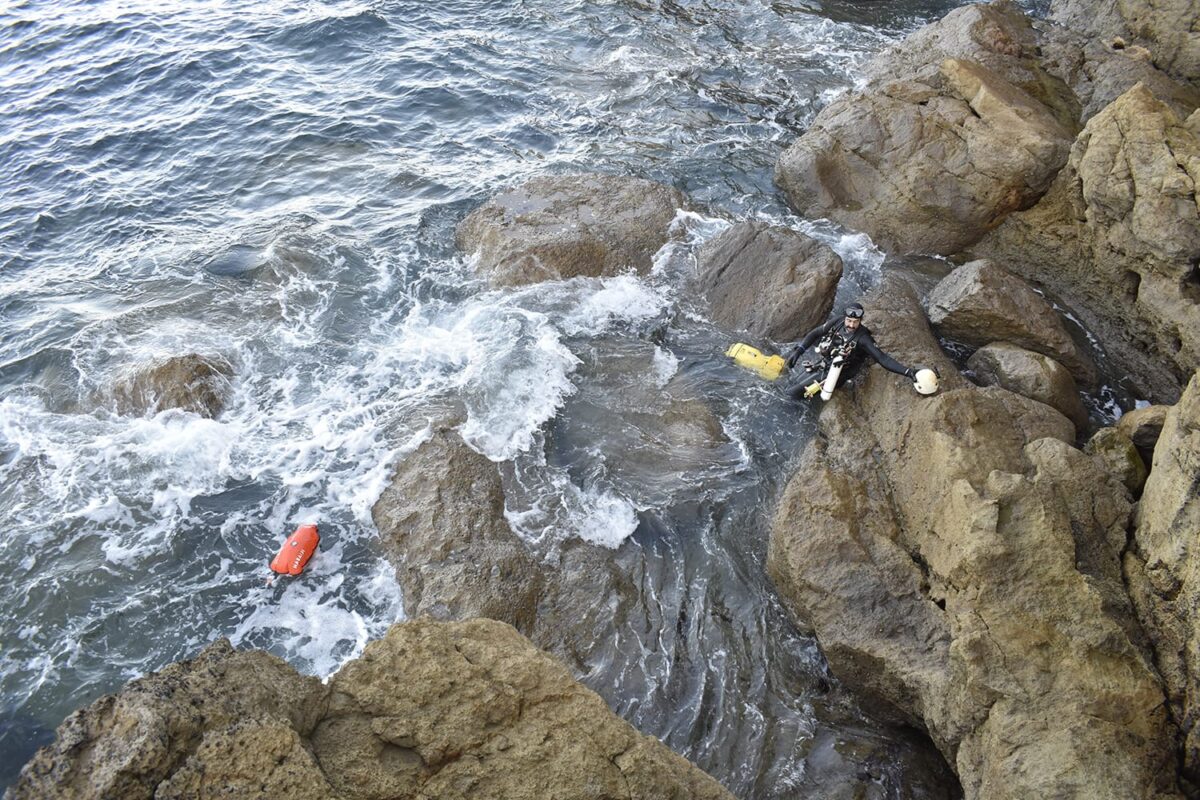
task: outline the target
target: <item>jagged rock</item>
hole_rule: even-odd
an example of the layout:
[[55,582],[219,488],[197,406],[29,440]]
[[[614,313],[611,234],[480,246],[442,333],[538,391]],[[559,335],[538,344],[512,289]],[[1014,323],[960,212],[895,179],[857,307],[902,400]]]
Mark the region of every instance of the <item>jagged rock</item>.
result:
[[1115,475],[1134,497],[1140,494],[1147,478],[1148,470],[1132,440],[1124,433],[1113,426],[1099,429],[1085,444],[1085,452],[1097,457],[1111,473]]
[[1200,80],[1200,36],[1197,32],[1200,25],[1200,7],[1195,0],[1074,0],[1053,0],[1051,4],[1051,18],[1066,27],[1093,38],[1123,37],[1133,44],[1144,46],[1156,65],[1173,76],[1192,81]]
[[1080,316],[1089,329],[1099,336],[1118,367],[1138,379],[1147,396],[1172,402],[1190,371],[1200,360],[1200,276],[1195,265],[1200,258],[1200,217],[1194,195],[1196,179],[1200,176],[1200,139],[1189,124],[1183,124],[1143,86],[1133,88],[1088,122],[1072,148],[1070,160],[1045,198],[1032,209],[1009,217],[1001,226],[973,248],[974,254],[992,257],[1007,268],[1030,277],[1067,296],[1079,299]]
[[392,480],[372,509],[373,518],[397,571],[408,615],[454,620],[482,616],[510,623],[542,647],[580,666],[584,655],[614,623],[615,618],[634,595],[628,579],[613,563],[610,551],[575,539],[557,543],[556,564],[547,565],[510,527],[504,516],[504,494],[497,466],[469,448],[455,431],[439,428],[430,439],[399,463]]
[[[333,798],[324,779],[304,744],[325,712],[326,690],[318,679],[300,675],[283,661],[262,651],[236,652],[224,638],[208,647],[195,659],[174,664],[159,672],[131,682],[119,694],[106,696],[71,715],[60,727],[54,742],[38,751],[6,794],[7,800],[86,800],[149,800],[153,797],[196,797],[188,791],[203,774],[227,789],[230,797]],[[258,792],[261,785],[289,793],[269,795]]]
[[1075,382],[1068,371],[1054,359],[1005,342],[996,342],[981,348],[969,358],[968,365],[983,386],[995,385],[1053,407],[1069,418],[1079,431],[1086,427],[1088,418]]
[[223,409],[231,388],[233,369],[228,361],[220,357],[189,354],[170,358],[139,369],[117,381],[111,392],[116,410],[123,414],[156,414],[167,409],[181,409],[214,419]]
[[699,254],[700,288],[710,302],[713,321],[727,328],[747,331],[756,337],[781,342],[797,340],[825,319],[831,308],[843,267],[841,259],[826,245],[792,230],[757,222],[743,222],[734,225],[706,245]]
[[808,216],[826,216],[870,234],[877,244],[896,253],[953,253],[976,241],[1010,212],[1030,206],[1044,193],[1067,158],[1079,107],[1067,87],[1038,66],[1033,29],[1013,4],[965,6],[918,33],[870,67],[867,87],[832,102],[778,160],[775,179],[793,208]]
[[1123,487],[1092,458],[1072,447],[1073,426],[1050,407],[995,387],[975,388],[953,374],[927,327],[914,291],[892,274],[865,300],[881,346],[904,361],[937,365],[946,377],[942,393],[923,398],[879,368],[872,368],[858,389],[835,397],[821,412],[819,435],[810,443],[780,502],[772,527],[767,567],[787,606],[816,634],[836,676],[897,707],[924,726],[958,772],[966,798],[1090,797],[1147,798],[1174,793],[1172,732],[1164,711],[1162,687],[1125,592],[1119,565],[1131,508]]
[[654,254],[668,241],[670,224],[686,200],[677,190],[643,179],[601,175],[542,176],[494,197],[466,217],[456,231],[456,245],[467,254],[478,254],[477,268],[495,286],[512,286],[580,276],[615,275],[630,268],[644,274],[650,270]]
[[224,639],[198,656],[146,677],[72,715],[59,729],[56,741],[35,756],[6,796],[14,800],[55,800],[230,797],[272,800],[405,797],[582,798],[732,798],[720,785],[653,738],[642,735],[614,715],[599,697],[573,680],[565,668],[506,625],[487,619],[461,623],[407,622],[395,626],[323,686],[319,680],[299,675],[279,659],[260,652],[235,652]]
[[1063,365],[1085,386],[1093,386],[1096,380],[1095,367],[1091,360],[1075,343],[1056,312],[1047,301],[1023,281],[990,261],[978,260],[964,265],[954,270],[933,289],[925,302],[930,320],[944,336],[975,346],[983,346],[992,342],[1003,341],[1049,356]]
[[1179,727],[1184,776],[1190,781],[1193,796],[1200,791],[1200,595],[1200,389],[1200,372],[1194,375],[1177,405],[1170,410],[1154,451],[1154,461],[1139,504],[1133,547],[1124,560],[1131,593],[1140,617],[1154,643],[1159,668],[1166,683],[1171,712]]
[[1117,428],[1132,440],[1145,464],[1150,465],[1153,460],[1153,453],[1170,407],[1161,405],[1152,405],[1124,413],[1117,422]]
[[1047,70],[1062,79],[1072,90],[1082,104],[1081,121],[1085,122],[1140,82],[1183,119],[1200,106],[1200,91],[1193,85],[1175,80],[1154,66],[1149,52],[1143,47],[1129,44],[1119,37],[1084,36],[1056,25],[1045,25],[1042,46],[1042,60]]

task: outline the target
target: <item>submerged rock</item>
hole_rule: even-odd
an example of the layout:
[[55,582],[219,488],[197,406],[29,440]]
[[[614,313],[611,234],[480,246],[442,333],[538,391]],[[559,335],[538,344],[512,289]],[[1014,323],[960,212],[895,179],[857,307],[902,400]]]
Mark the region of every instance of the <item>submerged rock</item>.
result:
[[1003,341],[1049,356],[1063,365],[1085,386],[1093,386],[1096,380],[1095,366],[1070,336],[1058,314],[1046,300],[1022,280],[989,261],[981,260],[963,265],[952,272],[935,287],[925,301],[929,318],[942,335],[975,346],[983,346],[993,342]]
[[642,735],[614,715],[597,695],[574,681],[566,669],[501,622],[475,620],[456,624],[421,621],[398,624],[330,679],[327,687],[264,652],[237,652],[223,639],[196,657],[130,683],[125,689],[75,713],[59,729],[56,741],[36,754],[7,795],[12,800],[53,799],[160,800],[215,796],[270,799],[534,797],[617,798],[732,798],[719,784],[656,740]]
[[1125,571],[1139,616],[1151,636],[1160,670],[1166,683],[1171,713],[1179,725],[1184,777],[1190,782],[1193,796],[1200,792],[1200,583],[1200,372],[1194,374],[1178,404],[1169,411],[1154,451],[1154,461],[1139,504],[1133,547],[1125,558]]
[[179,409],[195,413],[203,417],[214,418],[221,413],[231,390],[232,365],[222,357],[189,354],[169,358],[141,368],[117,381],[110,392],[116,409],[121,414],[155,414],[168,409]]
[[645,275],[651,268],[654,254],[669,240],[669,226],[686,201],[679,191],[641,178],[595,175],[542,176],[494,197],[466,217],[456,231],[456,243],[462,252],[478,255],[477,269],[495,286],[511,286],[582,276],[609,276],[631,269]]
[[897,253],[953,253],[974,242],[1009,213],[1035,203],[1067,159],[1079,105],[1063,81],[1048,74],[1037,61],[1038,34],[1014,3],[964,6],[918,32],[868,66],[867,87],[839,98],[820,112],[809,129],[778,159],[775,178],[793,208],[804,215],[825,216],[868,233],[881,247]]
[[831,308],[843,267],[841,259],[825,244],[792,230],[757,222],[742,222],[733,226],[705,245],[699,254],[700,288],[710,302],[712,319],[718,324],[732,330],[746,330],[755,337],[784,342],[796,340],[825,320]]
[[995,385],[1053,407],[1069,418],[1079,431],[1086,427],[1088,418],[1075,382],[1068,371],[1051,357],[1004,342],[997,342],[982,347],[969,358],[968,364],[982,386]]
[[1186,124],[1141,85],[1130,90],[1088,122],[1072,148],[1070,159],[1048,194],[1033,209],[1013,215],[972,249],[974,253],[993,258],[1007,268],[1030,277],[1060,293],[1083,301],[1077,306],[1088,328],[1099,336],[1118,367],[1138,380],[1146,397],[1175,400],[1181,383],[1200,360],[1200,218],[1193,190],[1200,175],[1200,141],[1195,114]]
[[820,414],[820,435],[809,444],[779,503],[772,528],[767,568],[789,608],[815,632],[836,676],[922,724],[959,774],[967,798],[1081,797],[1123,799],[1173,795],[1173,731],[1165,712],[1162,686],[1125,592],[1120,566],[1131,508],[1123,487],[1096,460],[1072,447],[1073,425],[1050,407],[997,388],[973,388],[955,374],[927,328],[915,294],[901,279],[889,275],[865,302],[882,347],[902,360],[939,366],[946,377],[942,393],[926,399],[880,369],[871,369],[859,389],[836,397]]

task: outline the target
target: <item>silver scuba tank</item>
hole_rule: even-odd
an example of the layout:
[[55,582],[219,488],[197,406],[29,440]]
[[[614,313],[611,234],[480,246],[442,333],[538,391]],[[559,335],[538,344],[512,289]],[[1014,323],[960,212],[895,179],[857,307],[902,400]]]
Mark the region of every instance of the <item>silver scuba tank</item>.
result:
[[827,401],[831,399],[834,390],[837,384],[838,379],[845,363],[845,359],[840,355],[834,357],[830,364],[828,372],[822,386],[820,394],[822,400]]

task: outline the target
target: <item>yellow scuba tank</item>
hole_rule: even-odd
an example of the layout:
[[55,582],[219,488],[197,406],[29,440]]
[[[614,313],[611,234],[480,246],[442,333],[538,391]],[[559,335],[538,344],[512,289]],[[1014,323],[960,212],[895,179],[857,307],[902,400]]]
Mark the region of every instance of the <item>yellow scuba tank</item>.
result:
[[768,356],[755,348],[743,343],[738,343],[733,345],[726,351],[726,355],[733,359],[735,364],[756,373],[765,380],[774,381],[780,377],[786,366],[785,359],[779,355]]

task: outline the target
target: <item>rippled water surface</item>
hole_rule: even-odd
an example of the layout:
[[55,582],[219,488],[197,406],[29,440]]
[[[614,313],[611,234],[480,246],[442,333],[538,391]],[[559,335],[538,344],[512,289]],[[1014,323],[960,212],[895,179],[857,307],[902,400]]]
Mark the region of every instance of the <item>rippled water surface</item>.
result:
[[[851,738],[901,752],[907,745],[867,721],[826,681],[815,645],[790,627],[763,575],[764,509],[812,422],[769,388],[728,367],[719,356],[729,338],[709,324],[688,289],[693,249],[735,218],[758,217],[805,229],[832,242],[847,260],[846,297],[873,282],[881,257],[866,240],[786,213],[770,181],[774,159],[824,103],[855,80],[857,65],[892,39],[957,4],[948,0],[781,2],[626,0],[622,2],[144,2],[0,2],[0,583],[0,774],[2,787],[68,712],[221,636],[280,654],[300,669],[327,676],[402,615],[400,595],[369,514],[394,465],[446,408],[460,411],[464,438],[514,475],[509,515],[527,536],[576,536],[617,550],[639,591],[641,613],[600,648],[584,679],[645,732],[660,736],[744,797],[800,796],[822,742]],[[652,276],[575,281],[497,294],[480,285],[453,246],[453,226],[485,197],[534,175],[585,170],[637,175],[679,186],[701,210],[678,218],[679,243],[662,251]],[[103,398],[114,380],[138,364],[189,352],[225,356],[237,372],[230,404],[217,421],[174,410],[149,417],[118,416]],[[657,462],[649,432],[664,410],[630,408],[629,386],[684,392],[707,401],[729,441],[693,463]],[[303,521],[320,521],[324,547],[302,579],[265,587],[265,563],[284,534]],[[894,796],[895,774],[874,776]]]

